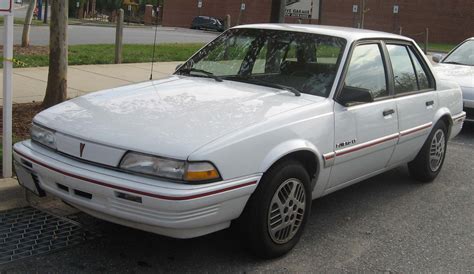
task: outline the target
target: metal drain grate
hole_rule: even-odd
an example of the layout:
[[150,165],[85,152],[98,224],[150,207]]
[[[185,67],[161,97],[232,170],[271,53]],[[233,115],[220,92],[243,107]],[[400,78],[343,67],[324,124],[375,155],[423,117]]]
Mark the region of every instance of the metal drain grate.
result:
[[27,207],[0,212],[0,265],[39,254],[43,254],[81,243],[94,237],[93,234],[83,229],[79,224],[67,219],[55,216],[31,207]]

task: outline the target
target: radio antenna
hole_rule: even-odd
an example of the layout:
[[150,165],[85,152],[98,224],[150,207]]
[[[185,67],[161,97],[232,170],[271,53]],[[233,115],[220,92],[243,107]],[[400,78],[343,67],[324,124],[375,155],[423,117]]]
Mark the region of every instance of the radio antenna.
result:
[[152,55],[151,66],[151,71],[149,80],[151,80],[153,79],[153,75],[154,61],[155,55],[156,41],[158,25],[158,16],[155,21],[155,28],[154,39]]

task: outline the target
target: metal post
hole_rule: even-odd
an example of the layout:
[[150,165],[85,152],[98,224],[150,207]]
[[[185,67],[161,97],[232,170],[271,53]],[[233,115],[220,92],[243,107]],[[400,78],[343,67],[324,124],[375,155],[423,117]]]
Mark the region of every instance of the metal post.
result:
[[226,18],[225,21],[225,28],[226,30],[230,28],[231,28],[232,24],[231,26],[231,15],[229,14],[227,14],[225,18]]
[[403,35],[403,28],[401,25],[399,28],[399,35]]
[[42,0],[38,0],[37,3],[37,7],[38,11],[37,16],[37,20],[42,20],[42,11],[43,5]]
[[3,177],[8,178],[12,177],[12,69],[13,47],[13,27],[14,21],[13,14],[4,15],[4,35],[3,39],[4,43],[3,80],[3,163]]
[[123,9],[119,9],[118,14],[118,18],[116,28],[115,52],[115,63],[118,64],[122,63],[122,58],[123,38],[123,31],[124,15],[124,11]]
[[361,0],[361,17],[360,28],[363,29],[364,29],[365,13],[365,0]]
[[426,28],[425,36],[425,40],[424,49],[426,55],[428,52],[429,35],[429,28]]

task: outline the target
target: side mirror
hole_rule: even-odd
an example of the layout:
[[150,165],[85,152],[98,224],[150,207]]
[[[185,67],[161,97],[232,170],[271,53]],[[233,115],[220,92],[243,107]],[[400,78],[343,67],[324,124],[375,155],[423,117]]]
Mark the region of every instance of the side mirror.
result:
[[443,58],[444,58],[444,55],[442,54],[435,54],[432,56],[432,60],[436,63],[440,63]]
[[179,64],[175,67],[175,71],[176,71],[184,64],[182,63],[180,64]]
[[372,93],[367,89],[349,86],[344,86],[340,94],[337,99],[338,102],[343,105],[347,107],[348,107],[355,104],[362,103],[367,103],[374,102],[374,99]]

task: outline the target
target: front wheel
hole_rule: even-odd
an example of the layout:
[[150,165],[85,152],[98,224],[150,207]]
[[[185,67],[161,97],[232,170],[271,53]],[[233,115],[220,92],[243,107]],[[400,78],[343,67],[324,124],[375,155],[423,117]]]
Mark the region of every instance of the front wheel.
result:
[[270,169],[263,177],[257,189],[250,199],[243,214],[242,223],[249,245],[256,255],[265,258],[273,258],[281,256],[287,253],[296,245],[300,238],[309,215],[311,204],[310,178],[304,167],[298,162],[294,160],[287,160],[281,162]]
[[447,127],[445,123],[440,120],[434,127],[428,138],[415,159],[407,165],[408,166],[411,176],[422,182],[431,182],[437,177],[443,165],[445,157],[448,137],[447,136]]

